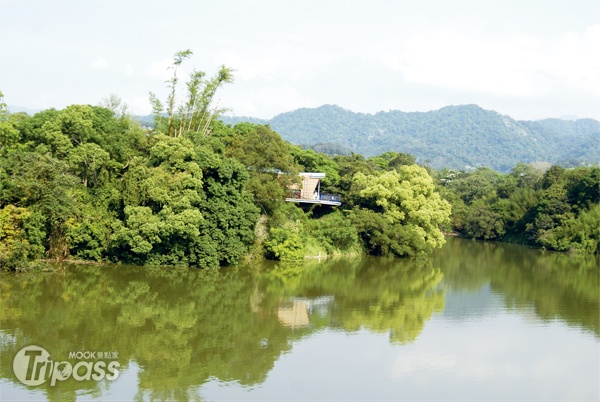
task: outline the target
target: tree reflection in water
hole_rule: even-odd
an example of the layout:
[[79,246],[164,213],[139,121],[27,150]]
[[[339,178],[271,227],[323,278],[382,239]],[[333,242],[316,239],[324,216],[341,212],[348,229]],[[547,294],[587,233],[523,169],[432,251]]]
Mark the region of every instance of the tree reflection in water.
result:
[[[488,283],[496,293],[503,292],[508,307],[533,306],[542,319],[560,319],[593,332],[598,338],[598,269],[596,260],[578,260],[562,254],[540,252],[512,246],[487,244],[452,239],[428,260],[371,258],[335,260],[324,262],[311,261],[300,265],[266,263],[260,266],[247,266],[218,270],[197,270],[123,266],[119,265],[85,266],[61,265],[58,272],[33,275],[2,274],[1,289],[2,338],[0,356],[3,362],[11,362],[19,349],[30,344],[37,344],[48,350],[55,360],[66,360],[70,351],[116,351],[123,372],[133,363],[138,366],[138,399],[179,400],[199,399],[194,391],[209,380],[233,381],[245,386],[263,383],[281,355],[291,349],[295,342],[314,332],[329,329],[347,331],[365,330],[389,334],[390,342],[399,344],[415,341],[434,312],[443,312],[446,293],[459,289],[476,290]],[[41,386],[49,400],[75,400],[78,394],[85,393],[100,398],[109,384],[91,381],[77,382],[71,379],[52,387],[47,384]],[[2,377],[21,387],[9,363],[0,367]]]

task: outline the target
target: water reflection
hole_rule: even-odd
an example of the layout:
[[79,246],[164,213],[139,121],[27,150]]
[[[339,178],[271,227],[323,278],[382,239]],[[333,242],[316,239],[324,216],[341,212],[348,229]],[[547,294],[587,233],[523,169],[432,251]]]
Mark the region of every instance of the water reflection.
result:
[[[350,263],[345,261],[297,266],[277,265],[262,267],[259,271],[245,267],[219,271],[178,270],[117,266],[63,266],[59,273],[39,276],[4,275],[2,279],[2,331],[12,339],[2,347],[2,361],[11,361],[18,350],[29,344],[43,345],[57,359],[65,359],[72,350],[116,350],[124,370],[130,361],[140,366],[138,392],[154,399],[185,399],[189,385],[201,384],[213,377],[246,385],[263,382],[279,356],[290,349],[293,340],[325,327],[354,331],[363,328],[389,333],[392,341],[403,342],[415,339],[432,313],[443,309],[443,293],[434,289],[442,277],[440,270],[433,268],[431,261],[412,261],[367,259]],[[45,388],[49,400],[73,400],[77,390],[85,389],[94,395],[100,386],[94,382],[65,381],[58,386]],[[18,383],[9,365],[2,365],[1,376]]]
[[300,325],[286,325],[295,328],[307,326],[313,330],[325,327],[353,331],[364,328],[377,332],[388,333],[392,342],[402,343],[414,340],[423,328],[426,320],[436,311],[442,311],[444,304],[444,292],[438,287],[443,277],[440,268],[435,268],[431,260],[366,259],[351,261],[346,260],[307,264],[298,266],[288,265],[278,265],[266,270],[259,278],[259,288],[262,292],[262,309],[267,310],[278,304],[277,315],[287,321],[294,320]]
[[[432,256],[434,266],[443,266],[444,282],[449,292],[446,303],[451,304],[453,314],[473,314],[473,308],[494,310],[498,303],[498,296],[503,300],[503,304],[509,308],[520,309],[532,308],[540,319],[548,321],[557,319],[590,332],[600,339],[600,288],[598,256],[569,254],[530,249],[516,245],[478,242],[450,238],[444,248]],[[457,304],[463,304],[462,309],[458,309]]]
[[311,316],[328,316],[332,310],[333,304],[335,298],[332,296],[324,296],[312,299],[300,298],[294,298],[290,299],[285,302],[281,302],[277,312],[277,316],[280,322],[280,323],[293,329],[310,325]]
[[[392,345],[408,345],[416,341],[433,315],[451,313],[455,318],[466,317],[475,310],[496,309],[500,303],[514,309],[533,308],[541,320],[559,319],[599,336],[598,313],[598,268],[596,260],[577,260],[560,254],[535,252],[522,248],[469,242],[451,239],[445,248],[428,260],[406,260],[371,258],[308,263],[301,265],[280,264],[205,271],[118,266],[62,266],[60,272],[35,276],[4,274],[0,283],[2,328],[0,342],[0,359],[11,363],[17,351],[29,344],[42,345],[57,359],[65,360],[71,350],[108,350],[117,352],[123,374],[137,373],[136,380],[128,385],[137,389],[136,399],[169,400],[199,400],[199,386],[216,380],[248,387],[264,383],[278,360],[309,335],[325,331],[384,334]],[[42,390],[48,400],[75,400],[81,393],[103,400],[113,385],[103,382],[67,380],[54,387],[45,384],[31,391]],[[0,365],[0,376],[5,380],[3,388],[26,388],[15,378],[10,363]],[[448,364],[442,355],[438,364]],[[408,366],[400,366],[399,372],[406,371]]]

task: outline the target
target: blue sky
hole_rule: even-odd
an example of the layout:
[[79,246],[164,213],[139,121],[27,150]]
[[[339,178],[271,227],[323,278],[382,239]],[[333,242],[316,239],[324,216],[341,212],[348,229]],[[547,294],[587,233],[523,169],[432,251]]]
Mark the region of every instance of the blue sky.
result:
[[222,63],[235,69],[235,82],[218,93],[219,106],[231,108],[233,114],[266,118],[298,108],[334,104],[357,112],[374,113],[381,110],[426,111],[449,105],[474,103],[521,120],[570,116],[600,118],[600,0],[535,0],[407,1],[380,0],[364,1],[302,0],[190,1],[0,0],[0,88],[8,104],[36,109],[61,108],[74,103],[97,104],[110,94],[118,94],[135,114],[150,113],[149,90],[165,99],[169,64],[175,51],[191,49],[195,55],[182,66],[182,79],[195,67],[212,75]]

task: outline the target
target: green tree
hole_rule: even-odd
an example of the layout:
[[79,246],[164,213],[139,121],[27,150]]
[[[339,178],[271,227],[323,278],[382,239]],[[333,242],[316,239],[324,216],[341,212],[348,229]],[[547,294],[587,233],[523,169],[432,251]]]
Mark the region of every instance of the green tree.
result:
[[45,250],[43,242],[46,236],[43,217],[39,212],[35,212],[23,207],[19,207],[9,204],[0,210],[0,270],[17,270],[24,269],[27,265],[29,260],[42,257]]
[[293,183],[298,181],[298,168],[290,151],[289,144],[282,140],[278,133],[274,131],[268,126],[241,124],[234,127],[235,134],[225,140],[227,146],[226,155],[235,158],[245,166],[250,176],[247,189],[253,195],[255,204],[268,214],[272,213],[284,199],[287,191]]
[[501,174],[489,168],[477,168],[479,169],[465,175],[461,175],[450,182],[448,185],[456,194],[458,194],[465,204],[469,205],[476,200],[485,196],[491,195],[496,189],[502,178]]
[[9,153],[2,161],[2,168],[0,172],[0,208],[9,205],[26,208],[38,219],[40,213],[43,217],[43,225],[48,237],[43,241],[50,258],[64,258],[68,256],[68,245],[65,237],[66,223],[74,214],[75,204],[70,190],[76,185],[76,179],[69,171],[67,164],[48,155],[41,155],[35,152],[21,152],[19,153]]
[[203,136],[208,134],[211,123],[214,119],[219,117],[226,109],[212,106],[215,94],[224,84],[233,82],[233,69],[221,65],[216,75],[209,79],[204,78],[206,74],[201,71],[193,70],[188,81],[185,86],[187,91],[184,102],[178,103],[176,96],[179,81],[178,70],[184,60],[190,58],[194,53],[188,49],[174,54],[172,67],[173,75],[167,82],[169,93],[166,102],[166,108],[154,93],[150,92],[150,102],[153,108],[155,131],[172,136],[180,136],[189,131],[199,133]]
[[110,242],[113,229],[117,223],[116,213],[110,210],[104,201],[86,188],[78,188],[73,191],[73,197],[75,201],[75,206],[73,216],[65,222],[65,234],[67,243],[69,247],[69,252],[71,256],[81,260],[92,260],[101,261],[107,259],[110,246]]
[[537,168],[530,164],[521,163],[517,163],[510,172],[511,176],[515,178],[517,183],[517,187],[527,187],[537,189],[541,186],[544,173],[542,170]]
[[271,228],[269,232],[269,237],[264,243],[267,258],[285,261],[302,260],[304,259],[304,243],[299,234],[287,228]]
[[381,170],[391,170],[398,169],[404,165],[412,165],[416,163],[416,158],[412,155],[404,153],[398,153],[393,151],[389,151],[377,156],[369,158],[369,162],[371,162],[377,166]]
[[202,170],[194,160],[195,154],[193,144],[184,138],[171,138],[158,134],[154,139],[155,143],[150,150],[149,160],[139,159],[133,162],[127,173],[123,176],[125,213],[123,224],[119,223],[115,229],[113,240],[118,247],[118,252],[128,256],[133,262],[160,264],[199,264],[198,257],[194,247],[200,240],[200,222],[204,219],[198,209],[205,196],[202,186]]
[[501,214],[492,209],[485,199],[479,199],[472,204],[469,208],[465,218],[466,222],[464,229],[464,231],[468,236],[476,239],[491,240],[496,240],[501,238],[505,233],[505,222],[504,222]]
[[377,169],[372,162],[368,161],[361,155],[352,153],[351,155],[337,156],[333,158],[339,167],[339,174],[340,178],[338,188],[333,190],[335,193],[339,192],[346,206],[351,207],[353,201],[351,197],[349,197],[350,191],[352,184],[353,175],[359,172],[366,175],[374,175]]
[[254,231],[259,215],[259,210],[253,203],[252,195],[246,189],[248,181],[248,173],[244,166],[234,159],[215,155],[211,158],[205,153],[201,155],[201,150],[197,147],[198,161],[203,170],[204,191],[207,199],[201,204],[200,211],[204,217],[201,227],[201,231],[204,236],[209,236],[212,242],[216,243],[216,257],[221,265],[230,265],[239,262],[248,252],[248,248],[254,240]]
[[87,187],[90,174],[92,175],[94,183],[92,184],[97,184],[97,177],[99,169],[111,166],[109,153],[107,152],[98,145],[93,143],[86,143],[70,150],[67,159],[71,164],[75,166],[81,177],[83,186]]
[[193,145],[188,138],[155,135],[148,160],[140,158],[135,159],[123,177],[124,209],[124,220],[117,222],[112,236],[113,248],[112,255],[137,263],[147,264],[188,265],[203,267],[214,267],[239,261],[253,240],[253,231],[258,214],[244,190],[247,178],[244,168],[236,162],[219,157]]
[[567,182],[565,185],[567,192],[567,196],[571,205],[575,206],[579,209],[588,209],[594,204],[600,203],[600,167],[594,166],[595,167],[583,168],[577,168],[569,172],[566,178]]
[[[439,226],[449,222],[450,210],[450,204],[441,198],[435,190],[433,180],[424,168],[414,165],[404,165],[398,170],[389,171],[377,176],[367,176],[359,172],[354,175],[351,192],[351,196],[355,199],[354,203],[362,209],[366,209],[381,214],[382,218],[373,218],[373,224],[384,234],[392,230],[394,234],[386,236],[390,241],[389,251],[399,256],[413,256],[430,252],[436,247],[441,247],[445,241]],[[372,243],[370,231],[364,227],[358,231],[368,243]],[[355,216],[354,220],[358,224],[361,220]]]
[[323,246],[328,253],[334,252],[339,250],[344,251],[349,250],[357,246],[359,241],[357,229],[342,211],[337,210],[318,219],[312,219],[308,221],[310,235],[316,239],[319,245]]
[[18,145],[21,140],[21,134],[17,127],[19,118],[17,118],[8,111],[6,103],[4,101],[4,95],[0,90],[0,156],[4,155],[8,150],[10,148]]

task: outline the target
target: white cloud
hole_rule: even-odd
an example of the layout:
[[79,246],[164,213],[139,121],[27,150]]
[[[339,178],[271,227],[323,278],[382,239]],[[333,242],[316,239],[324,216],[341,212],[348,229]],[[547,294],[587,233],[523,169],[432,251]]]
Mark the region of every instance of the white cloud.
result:
[[130,64],[128,64],[124,66],[124,71],[125,75],[129,76],[133,74],[135,70],[133,66]]
[[455,369],[459,360],[457,356],[445,354],[435,355],[424,355],[418,356],[405,354],[407,355],[398,356],[395,360],[392,369],[392,377],[397,380],[403,377],[407,374],[416,371],[424,371],[441,370],[446,371]]
[[334,52],[325,52],[303,47],[298,41],[293,45],[278,45],[266,48],[254,48],[236,52],[231,51],[219,53],[216,58],[219,62],[235,69],[235,77],[241,80],[253,80],[261,78],[271,80],[283,78],[297,79],[317,70],[334,64],[341,57]]
[[148,77],[158,79],[165,81],[172,77],[173,71],[169,68],[172,67],[172,59],[164,59],[160,61],[155,61],[151,62],[150,66],[146,68],[146,73]]
[[600,50],[600,23],[587,28],[583,33],[568,33],[563,35],[556,45],[556,51],[552,53],[552,57],[549,64],[550,71],[557,77],[567,82],[569,86],[579,90],[588,91],[600,96]]
[[229,107],[232,113],[238,116],[250,116],[262,118],[270,118],[283,111],[288,111],[303,107],[313,107],[318,105],[314,100],[304,95],[296,88],[289,84],[279,85],[280,86],[263,87],[259,89],[249,88],[224,88],[220,94],[222,101],[219,106]]
[[520,34],[509,36],[486,35],[481,32],[469,35],[447,30],[440,30],[424,35],[412,36],[403,41],[377,46],[378,59],[383,66],[401,73],[405,81],[415,84],[421,84],[453,90],[480,93],[493,96],[504,96],[521,98],[542,96],[553,91],[571,89],[592,91],[600,96],[600,54],[596,49],[600,48],[600,25],[595,25],[580,33],[566,34],[559,38],[544,38]]
[[148,97],[137,97],[132,100],[127,102],[128,105],[130,105],[132,113],[138,115],[148,115],[152,113],[152,108],[149,101]]
[[[189,69],[195,66],[212,75],[221,62],[237,69],[235,86],[242,97],[236,100],[246,111],[256,106],[259,116],[273,113],[253,99],[251,92],[266,93],[265,87],[282,88],[287,84],[298,90],[294,96],[309,97],[319,104],[334,102],[358,111],[372,111],[400,107],[411,110],[427,110],[458,102],[476,103],[524,118],[537,118],[570,114],[600,119],[597,105],[600,86],[598,2],[583,0],[550,2],[441,0],[434,2],[381,1],[348,4],[342,8],[336,1],[314,7],[305,1],[278,2],[260,5],[255,2],[239,2],[232,14],[228,2],[189,2],[186,6],[189,16],[200,14],[207,16],[202,24],[186,24],[185,31],[180,30],[181,18],[172,18],[169,7],[148,7],[138,11],[134,2],[109,2],[100,13],[94,2],[72,2],[78,15],[88,15],[84,22],[43,1],[43,12],[31,13],[32,2],[13,2],[14,6],[4,8],[2,32],[14,39],[2,42],[3,57],[0,61],[2,90],[27,107],[43,92],[49,94],[47,107],[74,103],[86,70],[102,75],[103,80],[86,80],[86,88],[103,94],[110,85],[119,93],[134,92],[142,96],[149,90],[159,92],[171,75],[173,44],[192,48],[197,54],[183,66]],[[47,69],[54,79],[48,80],[34,72],[39,59],[47,60]],[[102,30],[105,10],[123,30]],[[154,21],[161,21],[162,30],[150,29]],[[218,17],[225,13],[229,16],[226,27]],[[143,14],[143,18],[130,19],[131,12]],[[91,55],[87,54],[90,42],[96,44]],[[125,7],[128,12],[111,12]],[[280,18],[282,12],[294,18]],[[121,40],[125,32],[130,40]],[[181,72],[182,83],[188,77]],[[130,62],[135,71],[124,65]],[[269,109],[275,101],[268,100]]]
[[544,82],[531,71],[532,63],[537,59],[523,43],[519,46],[514,43],[507,43],[497,38],[468,37],[447,31],[438,31],[429,36],[412,38],[401,51],[398,66],[406,81],[413,83],[432,85],[454,90],[492,93],[496,95],[510,95],[520,97],[532,95],[544,87]]
[[105,58],[101,57],[97,57],[90,65],[90,67],[97,70],[104,69],[109,66]]

